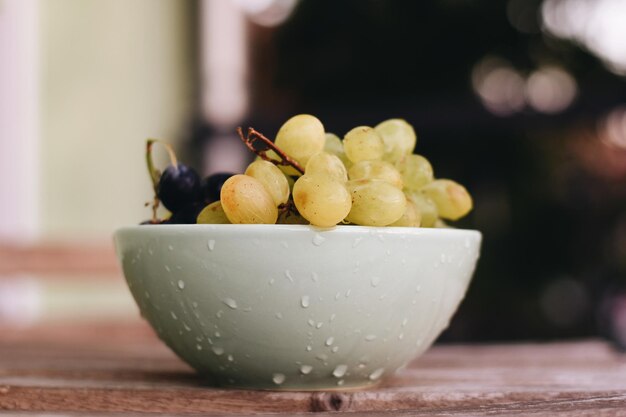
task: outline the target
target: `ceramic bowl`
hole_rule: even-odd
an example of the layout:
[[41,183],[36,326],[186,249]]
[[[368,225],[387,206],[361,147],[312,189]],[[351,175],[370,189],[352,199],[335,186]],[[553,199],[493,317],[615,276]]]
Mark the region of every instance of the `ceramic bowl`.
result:
[[181,358],[206,377],[210,384],[243,388],[309,390],[364,387],[373,385],[425,351],[447,325],[465,293],[479,254],[481,234],[473,230],[344,226],[323,230],[301,225],[152,225],[123,228],[115,232],[115,246],[129,287],[141,312],[164,342]]

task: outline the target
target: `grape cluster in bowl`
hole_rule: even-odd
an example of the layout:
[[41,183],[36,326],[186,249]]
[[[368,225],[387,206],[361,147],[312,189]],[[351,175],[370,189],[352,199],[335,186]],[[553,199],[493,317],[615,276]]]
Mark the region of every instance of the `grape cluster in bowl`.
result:
[[[253,224],[307,224],[327,228],[340,224],[369,226],[446,227],[446,220],[456,220],[466,215],[472,208],[472,198],[464,187],[451,179],[435,179],[430,162],[423,156],[413,153],[417,138],[413,127],[402,119],[386,120],[374,127],[358,126],[346,133],[343,140],[334,134],[325,132],[323,124],[314,116],[302,114],[291,118],[282,125],[273,142],[254,129],[249,129],[246,135],[238,128],[239,135],[245,145],[258,156],[242,174],[218,173],[201,180],[194,170],[178,162],[171,148],[165,144],[170,154],[171,164],[161,173],[153,167],[151,155],[154,140],[148,140],[147,160],[155,192],[152,220],[144,223]],[[158,220],[155,213],[160,202],[173,214],[164,220]]]

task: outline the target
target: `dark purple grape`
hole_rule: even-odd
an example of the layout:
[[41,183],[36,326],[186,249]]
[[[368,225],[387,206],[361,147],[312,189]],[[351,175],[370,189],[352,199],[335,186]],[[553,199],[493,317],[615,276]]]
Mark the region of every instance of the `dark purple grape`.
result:
[[172,212],[177,212],[183,208],[201,200],[201,182],[197,173],[191,168],[179,162],[176,167],[172,165],[168,166],[162,174],[159,181],[157,195],[165,207]]
[[206,205],[203,203],[194,202],[184,207],[173,213],[169,220],[169,223],[174,224],[195,224],[197,217],[200,212]]
[[234,175],[233,173],[221,172],[210,175],[202,181],[202,193],[204,201],[208,204],[218,200],[220,200],[220,194],[222,186],[227,179]]

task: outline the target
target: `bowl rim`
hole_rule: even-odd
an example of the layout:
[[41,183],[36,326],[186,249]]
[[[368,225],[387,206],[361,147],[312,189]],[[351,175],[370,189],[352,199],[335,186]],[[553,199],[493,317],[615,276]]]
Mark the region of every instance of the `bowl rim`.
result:
[[297,233],[308,232],[330,234],[374,234],[396,235],[449,236],[475,236],[481,239],[483,234],[478,230],[472,229],[442,228],[408,227],[382,227],[351,225],[338,225],[331,228],[321,228],[310,225],[268,224],[157,224],[153,225],[134,225],[121,227],[115,230],[114,234],[139,232],[149,234],[164,232],[205,232],[210,231],[219,232],[227,231],[231,233],[254,233],[265,234],[272,230]]

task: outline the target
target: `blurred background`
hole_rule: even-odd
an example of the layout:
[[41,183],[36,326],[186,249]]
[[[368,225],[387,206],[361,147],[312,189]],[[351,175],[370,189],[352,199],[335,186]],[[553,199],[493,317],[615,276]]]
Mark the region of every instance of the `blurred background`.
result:
[[150,183],[144,161],[145,138],[156,137],[172,141],[180,157],[206,175],[218,171],[242,171],[250,156],[234,135],[235,126],[252,126],[271,137],[289,116],[308,112],[320,118],[328,131],[342,135],[356,125],[374,125],[387,118],[400,117],[414,125],[419,137],[416,151],[430,159],[438,177],[454,178],[466,186],[475,198],[475,211],[455,226],[480,229],[484,236],[482,255],[471,289],[442,341],[477,341],[580,338],[606,336],[626,346],[626,5],[623,0],[434,0],[426,2],[383,0],[0,0],[0,326],[25,328],[48,323],[67,325],[115,320],[131,323],[140,319],[119,272],[110,242],[113,229],[149,218]]

